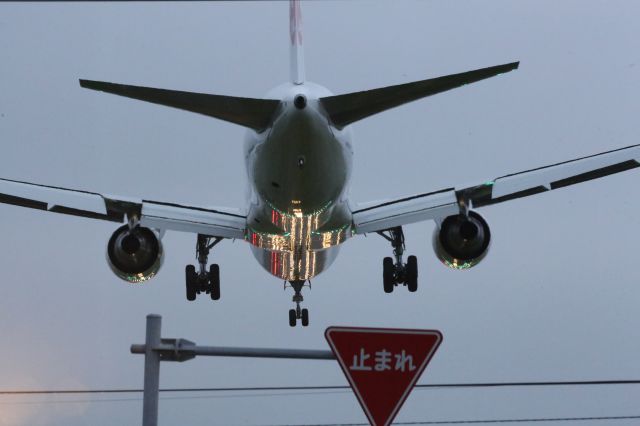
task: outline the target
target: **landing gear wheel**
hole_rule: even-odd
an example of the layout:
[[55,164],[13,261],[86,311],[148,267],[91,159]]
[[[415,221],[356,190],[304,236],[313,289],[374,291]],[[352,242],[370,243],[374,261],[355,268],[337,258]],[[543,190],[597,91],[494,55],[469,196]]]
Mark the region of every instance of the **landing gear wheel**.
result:
[[[306,327],[309,323],[309,314],[307,309],[302,309],[301,304],[304,299],[302,294],[302,290],[307,280],[293,280],[288,282],[294,291],[294,294],[292,300],[295,305],[295,309],[291,309],[289,312],[289,323],[291,327],[296,326],[297,320],[301,320],[302,326]],[[285,290],[287,285],[285,280]],[[309,287],[311,287],[310,282],[309,283]]]
[[385,293],[392,293],[394,288],[395,283],[394,270],[394,266],[393,261],[391,257],[385,257],[383,260],[383,285]]
[[188,301],[194,301],[196,298],[197,289],[196,291],[197,279],[197,274],[195,270],[195,265],[187,265],[185,269],[186,287],[186,296]]
[[216,300],[220,299],[220,277],[219,266],[216,264],[211,264],[207,272],[208,255],[211,249],[220,242],[224,238],[197,234],[196,257],[198,261],[199,268],[197,273],[195,265],[187,265],[185,269],[186,281],[186,294],[188,301],[196,300],[197,294],[204,293],[209,293],[212,300]]
[[415,292],[418,287],[418,271],[417,260],[416,256],[408,256],[407,263],[405,267],[406,282],[409,292]]
[[219,300],[221,295],[220,292],[220,272],[218,264],[211,264],[210,266],[208,279],[210,288],[210,296],[212,300]]

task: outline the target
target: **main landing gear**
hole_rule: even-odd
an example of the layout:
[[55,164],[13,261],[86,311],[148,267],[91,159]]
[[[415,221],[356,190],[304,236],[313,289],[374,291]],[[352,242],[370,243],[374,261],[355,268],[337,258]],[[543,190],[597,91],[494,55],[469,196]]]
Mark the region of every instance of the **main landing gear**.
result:
[[208,255],[211,249],[223,239],[219,237],[214,237],[198,234],[197,240],[196,253],[199,266],[199,270],[197,273],[194,265],[187,265],[185,269],[186,281],[186,294],[187,300],[192,301],[196,299],[197,294],[204,293],[210,294],[211,300],[216,300],[220,299],[220,273],[218,264],[211,264],[207,272]]
[[[291,327],[295,327],[297,323],[297,320],[301,320],[302,326],[304,327],[308,326],[309,322],[309,316],[308,309],[301,309],[300,304],[304,300],[301,291],[305,284],[306,280],[298,280],[294,281],[289,281],[289,283],[294,290],[294,295],[292,299],[295,304],[296,302],[296,309],[289,309],[289,324]],[[285,283],[285,290],[286,288],[286,281]],[[310,281],[309,286],[310,288]]]
[[390,257],[383,258],[383,282],[384,290],[387,294],[393,292],[394,286],[401,284],[406,286],[410,292],[416,292],[418,284],[417,282],[418,274],[417,260],[416,256],[408,256],[407,263],[403,263],[403,256],[405,248],[404,237],[403,231],[401,227],[397,227],[384,231],[379,231],[378,234],[388,240],[392,244],[395,261]]

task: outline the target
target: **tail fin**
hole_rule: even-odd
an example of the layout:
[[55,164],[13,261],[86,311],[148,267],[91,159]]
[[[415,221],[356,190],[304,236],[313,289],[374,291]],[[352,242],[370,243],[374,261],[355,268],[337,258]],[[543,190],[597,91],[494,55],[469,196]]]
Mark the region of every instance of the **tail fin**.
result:
[[349,93],[341,95],[326,97],[320,99],[332,122],[338,128],[342,128],[347,125],[367,117],[418,99],[436,94],[514,70],[518,68],[519,62],[514,62],[506,64],[435,78],[360,92]]
[[304,52],[302,42],[302,20],[299,0],[290,0],[290,65],[291,81],[295,84],[303,84],[305,80],[304,57]]

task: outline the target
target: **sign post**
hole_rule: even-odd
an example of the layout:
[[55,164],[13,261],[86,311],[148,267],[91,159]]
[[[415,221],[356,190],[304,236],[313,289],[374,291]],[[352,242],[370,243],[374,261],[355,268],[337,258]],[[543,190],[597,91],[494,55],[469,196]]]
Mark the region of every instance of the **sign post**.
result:
[[325,332],[325,336],[371,425],[376,426],[389,426],[393,420],[442,341],[441,332],[433,330],[422,330],[375,328],[329,327]]

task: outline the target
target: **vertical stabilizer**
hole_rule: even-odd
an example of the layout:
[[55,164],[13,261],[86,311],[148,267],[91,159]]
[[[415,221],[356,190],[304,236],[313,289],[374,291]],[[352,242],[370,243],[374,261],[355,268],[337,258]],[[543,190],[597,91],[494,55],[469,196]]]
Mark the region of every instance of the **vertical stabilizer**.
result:
[[305,79],[304,60],[304,54],[302,42],[302,23],[300,1],[298,0],[290,0],[290,63],[291,81],[295,84],[303,84]]

